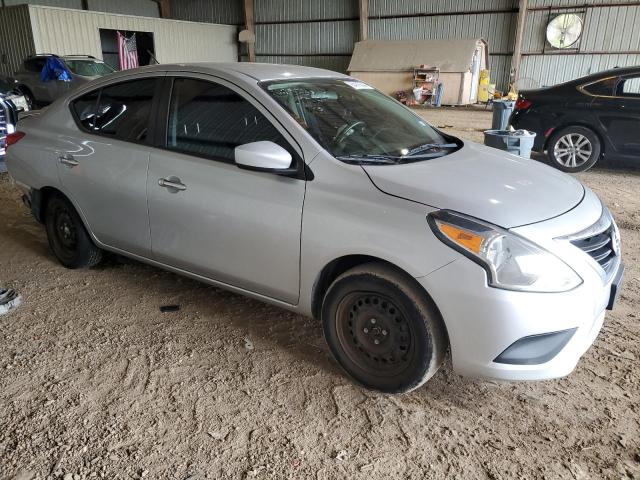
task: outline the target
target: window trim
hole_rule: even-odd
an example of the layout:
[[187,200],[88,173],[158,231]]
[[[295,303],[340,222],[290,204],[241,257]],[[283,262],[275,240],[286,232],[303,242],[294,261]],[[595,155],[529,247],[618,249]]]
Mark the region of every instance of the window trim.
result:
[[[156,103],[158,103],[162,89],[164,75],[160,76],[149,76],[129,78],[114,82],[102,85],[95,89],[84,92],[70,99],[68,103],[68,107],[76,125],[82,132],[99,137],[121,142],[145,146],[153,146],[153,140],[155,137],[155,130],[156,124],[154,115],[157,111]],[[102,91],[106,88],[132,82],[146,80],[155,80],[156,84],[151,101],[151,106],[147,122],[147,134],[144,141],[126,140],[113,136],[100,133],[96,130],[87,129],[81,122],[75,110],[74,106],[75,102],[88,95],[96,91],[98,92],[97,100],[94,106],[94,116],[97,111],[99,105],[102,98]]]
[[[234,166],[240,168],[233,160],[226,158],[213,156],[175,148],[169,148],[167,144],[168,139],[169,115],[175,80],[182,79],[206,82],[228,88],[253,105],[282,136],[285,141],[290,145],[295,154],[293,158],[296,163],[296,173],[284,173],[280,175],[303,180],[313,180],[313,173],[304,160],[304,152],[295,138],[286,128],[268,109],[262,102],[244,88],[226,79],[214,75],[192,72],[167,72],[162,93],[159,97],[158,103],[160,104],[156,118],[156,134],[153,147],[166,151],[208,160]],[[271,174],[279,175],[276,171]]]
[[[591,82],[582,84],[577,87],[578,91],[584,94],[593,98],[617,99],[632,100],[640,100],[640,97],[635,97],[619,96],[615,94],[617,90],[619,82],[625,79],[631,77],[635,78],[640,77],[640,73],[636,74],[631,74],[621,75],[617,75],[605,77],[599,79]],[[612,79],[612,78],[617,79],[610,95],[598,95],[588,92],[585,88],[598,83]]]

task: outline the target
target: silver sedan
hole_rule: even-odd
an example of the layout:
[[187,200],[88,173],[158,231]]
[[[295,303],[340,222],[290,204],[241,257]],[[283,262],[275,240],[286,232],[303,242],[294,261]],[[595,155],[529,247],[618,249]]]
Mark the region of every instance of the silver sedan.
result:
[[320,319],[329,345],[339,364],[357,383],[385,392],[407,392],[423,384],[438,370],[449,348],[454,369],[463,374],[513,380],[552,378],[569,374],[599,333],[607,307],[612,309],[622,276],[619,235],[614,220],[595,194],[571,177],[539,163],[448,136],[434,128],[401,104],[357,79],[324,70],[294,66],[238,63],[230,64],[162,65],[110,75],[84,86],[44,110],[25,119],[8,139],[8,167],[36,218],[45,225],[52,252],[68,268],[90,268],[100,262],[103,251],[111,251]]

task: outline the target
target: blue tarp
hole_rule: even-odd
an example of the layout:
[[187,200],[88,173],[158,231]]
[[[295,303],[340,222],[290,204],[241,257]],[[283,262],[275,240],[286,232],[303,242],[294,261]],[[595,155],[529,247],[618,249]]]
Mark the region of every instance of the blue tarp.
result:
[[43,82],[48,82],[54,80],[64,81],[67,82],[71,81],[72,77],[71,73],[61,60],[55,57],[51,57],[47,59],[47,60],[40,75],[40,80]]

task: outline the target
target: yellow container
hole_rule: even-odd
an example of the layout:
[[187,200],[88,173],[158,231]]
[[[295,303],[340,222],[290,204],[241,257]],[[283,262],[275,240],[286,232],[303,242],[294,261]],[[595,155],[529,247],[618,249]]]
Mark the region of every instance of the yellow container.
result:
[[480,71],[479,85],[478,94],[478,101],[485,103],[489,101],[490,95],[490,74],[489,70],[484,69]]

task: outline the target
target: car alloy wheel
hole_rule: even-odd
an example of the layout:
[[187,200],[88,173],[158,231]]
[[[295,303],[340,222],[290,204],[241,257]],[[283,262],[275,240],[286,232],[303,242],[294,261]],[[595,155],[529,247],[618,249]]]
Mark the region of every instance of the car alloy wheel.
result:
[[593,147],[590,140],[584,135],[577,133],[568,133],[558,139],[554,146],[554,155],[557,162],[566,167],[571,168],[575,168],[580,167],[589,161],[593,153]]

